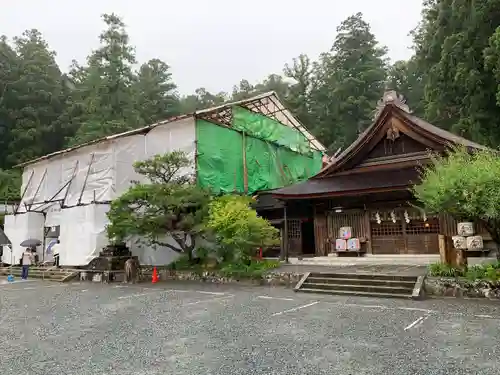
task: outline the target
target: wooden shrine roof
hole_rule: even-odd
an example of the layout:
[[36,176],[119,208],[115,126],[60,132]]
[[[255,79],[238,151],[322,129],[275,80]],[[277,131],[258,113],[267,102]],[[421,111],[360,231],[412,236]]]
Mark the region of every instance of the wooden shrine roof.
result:
[[[274,197],[281,199],[298,199],[312,197],[338,196],[360,194],[383,191],[407,189],[419,181],[419,167],[430,161],[430,152],[444,153],[449,147],[459,145],[472,149],[488,149],[488,148],[442,129],[435,126],[413,115],[403,106],[391,101],[384,104],[372,125],[367,128],[359,137],[336,158],[323,167],[321,171],[307,181],[272,191]],[[398,152],[376,154],[376,150],[385,150],[386,145],[395,142],[403,142],[407,142],[407,148],[402,147]]]
[[386,170],[383,173],[377,171],[364,173],[350,174],[346,174],[320,179],[310,179],[304,182],[279,189],[273,191],[273,196],[280,199],[335,197],[333,196],[355,195],[367,193],[375,193],[400,190],[405,190],[414,184],[420,182],[420,175],[416,168]]

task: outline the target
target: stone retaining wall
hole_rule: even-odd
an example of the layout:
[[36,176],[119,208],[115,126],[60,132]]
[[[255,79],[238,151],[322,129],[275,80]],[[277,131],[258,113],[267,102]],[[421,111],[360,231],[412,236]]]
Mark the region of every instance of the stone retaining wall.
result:
[[[275,286],[283,286],[293,288],[302,278],[303,274],[290,272],[270,272],[261,278],[254,279],[243,277],[226,277],[220,274],[216,271],[207,271],[200,273],[189,271],[180,271],[170,270],[163,267],[157,267],[158,276],[160,281],[176,280],[179,281],[197,281],[213,283],[231,283],[236,282],[254,285]],[[83,271],[80,275],[80,280],[84,281],[105,282],[109,281],[109,276],[104,272],[87,272]],[[142,271],[142,282],[150,282],[152,275],[152,267],[141,267]],[[114,281],[119,282],[123,282],[123,272],[114,274]]]
[[500,282],[494,282],[482,280],[470,281],[464,278],[453,278],[431,277],[426,277],[424,283],[424,290],[427,295],[451,297],[487,298],[490,299],[500,299]]
[[[186,281],[199,281],[213,283],[224,283],[241,282],[256,285],[278,286],[293,287],[299,282],[303,274],[288,272],[271,272],[258,279],[231,277],[227,277],[220,274],[216,271],[207,271],[200,273],[189,271],[179,271],[162,269],[160,270],[157,269],[159,279],[163,281],[169,280]],[[151,271],[143,268],[143,276],[145,280],[151,279]]]

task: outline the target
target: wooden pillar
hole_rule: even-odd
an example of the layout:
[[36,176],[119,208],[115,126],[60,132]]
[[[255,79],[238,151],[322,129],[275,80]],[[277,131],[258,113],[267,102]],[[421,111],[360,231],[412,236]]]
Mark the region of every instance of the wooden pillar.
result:
[[289,261],[288,257],[289,253],[289,246],[288,229],[288,225],[287,214],[286,203],[285,201],[284,210],[284,243],[285,247],[284,252],[285,258],[285,262],[288,263]]
[[446,244],[446,236],[439,233],[438,238],[438,242],[440,257],[440,262],[445,264],[449,263],[449,259],[448,255],[449,253]]
[[242,145],[243,165],[243,169],[244,187],[244,191],[246,195],[248,192],[248,174],[246,158],[246,139],[245,132],[243,132],[242,135]]
[[459,252],[454,250],[451,237],[444,235],[440,234],[438,237],[438,241],[440,257],[440,262],[443,263],[453,265],[457,265],[457,253]]
[[366,237],[367,241],[367,253],[371,254],[373,253],[372,244],[371,231],[370,212],[367,210],[365,210],[364,214],[365,232]]

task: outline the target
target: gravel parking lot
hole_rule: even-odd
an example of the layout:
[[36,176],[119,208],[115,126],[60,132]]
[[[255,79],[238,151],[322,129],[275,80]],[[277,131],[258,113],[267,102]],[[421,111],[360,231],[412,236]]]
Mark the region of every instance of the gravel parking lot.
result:
[[198,283],[171,283],[135,285],[99,285],[88,283],[60,284],[35,281],[0,285],[0,373],[23,374],[136,374],[288,374],[334,375],[360,374],[500,374],[500,343],[500,305],[486,302],[446,300],[413,301],[339,297],[302,294],[279,288],[207,285]]

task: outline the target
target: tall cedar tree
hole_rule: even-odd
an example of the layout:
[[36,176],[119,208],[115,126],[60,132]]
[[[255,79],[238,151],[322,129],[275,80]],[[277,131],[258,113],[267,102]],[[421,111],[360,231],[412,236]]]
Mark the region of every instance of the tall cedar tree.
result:
[[494,146],[500,145],[500,107],[497,102],[498,84],[498,77],[495,73],[495,61],[498,51],[494,35],[500,24],[500,2],[496,0],[471,1],[467,0],[429,0],[424,3],[423,19],[415,35],[416,63],[420,72],[425,72],[425,116],[429,121],[479,142]]
[[22,36],[14,39],[14,48],[17,55],[17,63],[13,68],[14,80],[8,83],[6,92],[9,108],[11,124],[6,159],[6,166],[11,166],[21,162],[29,160],[60,149],[63,144],[62,125],[59,121],[60,117],[64,111],[64,85],[61,72],[55,61],[55,53],[49,50],[47,44],[37,30],[25,31]]
[[7,151],[11,136],[10,132],[14,126],[15,122],[15,115],[14,110],[19,106],[17,98],[13,90],[13,85],[19,81],[19,67],[20,61],[14,49],[9,44],[5,36],[1,36],[0,39],[0,168],[5,168],[12,164],[7,161],[8,152]]
[[136,80],[133,86],[137,110],[140,114],[142,122],[146,124],[151,124],[179,114],[179,101],[175,92],[176,86],[172,80],[169,65],[158,59],[152,59],[141,66],[137,74]]
[[317,121],[315,132],[330,150],[334,151],[339,147],[344,147],[353,142],[356,138],[373,120],[373,112],[377,101],[382,95],[384,90],[386,77],[386,48],[380,46],[371,31],[369,24],[364,21],[361,13],[357,13],[343,21],[337,30],[337,35],[331,51],[322,55],[319,62],[315,64],[315,71],[314,84],[311,94],[311,110],[313,118]]
[[80,108],[80,125],[74,137],[70,140],[70,144],[81,144],[102,137],[144,125],[140,115],[135,106],[133,86],[135,79],[132,67],[136,62],[134,49],[129,43],[129,37],[125,29],[125,25],[121,19],[114,14],[104,14],[103,19],[108,28],[100,34],[101,47],[92,53],[87,59],[87,67],[82,67],[75,65],[71,73],[71,77],[76,87],[74,107]]

